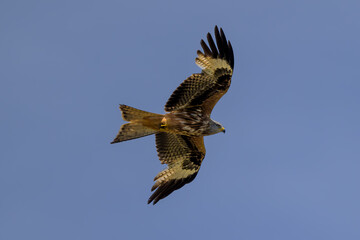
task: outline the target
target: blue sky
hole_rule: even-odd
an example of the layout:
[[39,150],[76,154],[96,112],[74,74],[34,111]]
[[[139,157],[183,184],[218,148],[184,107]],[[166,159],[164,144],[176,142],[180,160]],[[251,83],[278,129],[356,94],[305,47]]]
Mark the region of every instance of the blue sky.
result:
[[[1,110],[0,163],[0,239],[152,239],[156,238],[187,239],[360,239],[360,174],[360,80],[360,5],[359,1],[170,1],[15,1],[0,2],[0,106]],[[205,138],[207,154],[196,180],[154,206],[146,204],[155,175],[164,168],[158,160],[153,136],[113,145],[109,145],[123,122],[118,107],[120,103],[162,114],[164,104],[173,91],[186,77],[200,70],[194,63],[196,52],[200,47],[200,40],[217,25],[222,27],[235,49],[235,69],[231,88],[214,109],[212,117],[226,127],[226,133]]]

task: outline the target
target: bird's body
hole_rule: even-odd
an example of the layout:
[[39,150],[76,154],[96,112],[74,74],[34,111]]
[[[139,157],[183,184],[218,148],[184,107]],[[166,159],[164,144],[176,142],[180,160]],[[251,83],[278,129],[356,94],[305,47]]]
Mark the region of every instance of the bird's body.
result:
[[118,134],[112,143],[116,143],[149,135],[155,134],[156,138],[156,144],[159,158],[162,164],[167,164],[168,168],[160,172],[154,179],[155,183],[151,190],[156,190],[149,199],[148,203],[153,202],[154,204],[191,181],[195,178],[199,170],[206,151],[204,144],[203,137],[225,131],[224,127],[219,123],[210,118],[211,112],[213,108],[218,101],[227,91],[230,85],[234,64],[234,57],[232,48],[230,42],[227,42],[223,31],[215,26],[215,35],[217,48],[209,32],[207,38],[210,48],[202,39],[201,43],[204,53],[197,51],[198,56],[194,62],[203,69],[201,73],[191,75],[174,91],[165,106],[166,114],[157,114],[144,111],[124,105],[120,105],[123,119],[130,123],[123,124]]
[[162,120],[160,128],[164,131],[182,135],[191,136],[206,136],[214,134],[219,132],[218,129],[222,131],[225,129],[218,128],[215,121],[211,119],[209,115],[205,114],[200,107],[195,107],[188,109],[184,109],[177,111],[175,111],[165,114]]

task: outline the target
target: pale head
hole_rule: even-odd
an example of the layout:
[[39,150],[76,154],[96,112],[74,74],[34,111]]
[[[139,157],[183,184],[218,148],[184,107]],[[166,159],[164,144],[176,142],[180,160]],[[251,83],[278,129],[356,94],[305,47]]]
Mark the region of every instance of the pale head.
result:
[[206,131],[206,135],[211,135],[221,132],[225,133],[225,128],[219,123],[211,119],[209,123],[209,127],[207,133]]

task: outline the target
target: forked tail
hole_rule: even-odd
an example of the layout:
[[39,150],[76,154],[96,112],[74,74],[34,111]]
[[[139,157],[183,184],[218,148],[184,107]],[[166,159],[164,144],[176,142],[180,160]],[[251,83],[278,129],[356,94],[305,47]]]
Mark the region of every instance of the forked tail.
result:
[[122,112],[122,117],[125,121],[129,121],[129,123],[123,124],[120,129],[115,139],[111,143],[115,143],[142,137],[156,133],[159,130],[163,116],[163,115],[144,111],[131,107],[124,105],[120,105],[120,109]]

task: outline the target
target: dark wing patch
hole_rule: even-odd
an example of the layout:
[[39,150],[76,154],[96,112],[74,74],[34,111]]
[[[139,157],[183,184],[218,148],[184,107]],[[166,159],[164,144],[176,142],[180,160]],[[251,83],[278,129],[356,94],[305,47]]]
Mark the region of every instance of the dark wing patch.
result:
[[207,89],[211,89],[215,84],[215,81],[210,77],[203,74],[193,74],[182,83],[180,85],[172,94],[168,100],[165,106],[165,111],[169,112],[174,110],[178,110],[188,106],[190,101],[201,93],[206,92]]
[[216,25],[215,30],[216,45],[210,33],[207,34],[208,46],[203,39],[200,42],[204,52],[198,51],[198,56],[196,59],[196,63],[204,70],[199,74],[194,74],[184,81],[174,92],[169,99],[165,106],[165,111],[173,111],[197,105],[207,104],[207,99],[211,98],[210,103],[212,103],[204,107],[209,114],[216,103],[226,92],[230,85],[234,64],[234,57],[232,47],[229,40],[228,42],[222,29],[219,30]]
[[152,191],[156,190],[151,196],[147,202],[155,204],[160,200],[166,197],[174,191],[193,181],[199,171],[202,161],[205,156],[205,149],[203,141],[203,137],[191,137],[162,132],[156,134],[156,144],[159,157],[162,164],[167,164],[168,168],[160,172],[154,179],[155,183],[151,190]]
[[172,193],[174,191],[179,189],[185,185],[186,184],[192,182],[195,178],[197,174],[197,172],[193,173],[194,174],[189,175],[185,178],[177,179],[171,179],[159,186],[159,187],[153,189],[157,189],[156,190],[150,197],[148,201],[149,205],[152,201],[154,205],[160,200],[166,197]]

